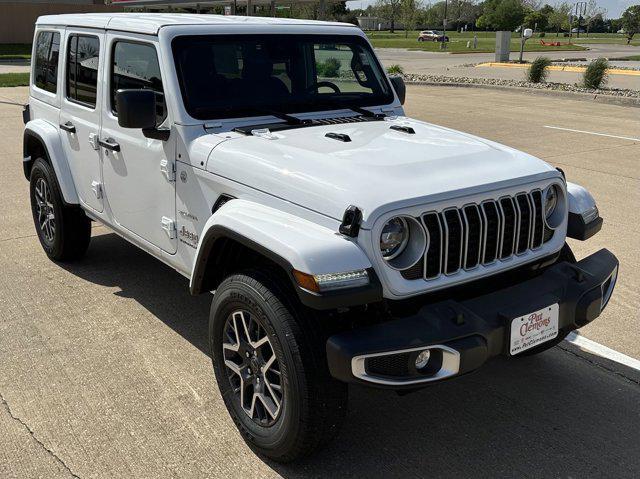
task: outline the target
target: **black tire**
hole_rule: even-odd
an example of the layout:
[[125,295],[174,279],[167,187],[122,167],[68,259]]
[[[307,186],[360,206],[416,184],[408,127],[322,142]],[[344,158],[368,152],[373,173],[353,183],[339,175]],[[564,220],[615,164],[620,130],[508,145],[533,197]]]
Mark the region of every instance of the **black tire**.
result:
[[[247,444],[255,451],[279,462],[289,462],[308,455],[331,440],[337,434],[346,414],[348,393],[346,384],[340,383],[329,376],[324,350],[324,333],[318,331],[312,317],[308,317],[299,303],[295,293],[277,273],[252,270],[231,276],[224,280],[215,293],[210,314],[209,338],[214,369],[220,391],[229,413]],[[256,399],[256,407],[248,411],[242,407],[239,390],[246,384],[245,405],[249,404],[248,396],[260,390],[260,380],[246,374],[242,376],[228,367],[224,360],[244,364],[240,370],[256,376],[255,370],[262,371],[264,367],[246,360],[247,351],[229,351],[233,344],[243,342],[238,336],[232,318],[248,323],[249,339],[258,342],[266,334],[270,343],[259,353],[263,366],[273,352],[280,375],[269,376],[270,370],[262,376],[262,389],[274,411],[278,390],[269,391],[274,384],[281,389],[280,404],[275,415],[269,414],[265,403]],[[256,417],[248,416],[251,411]],[[227,347],[223,350],[223,341]]]
[[60,189],[52,167],[43,158],[37,158],[31,170],[30,179],[30,192],[31,206],[34,223],[42,247],[49,258],[56,261],[70,261],[79,259],[86,253],[91,237],[91,222],[80,207],[73,205],[64,205]]

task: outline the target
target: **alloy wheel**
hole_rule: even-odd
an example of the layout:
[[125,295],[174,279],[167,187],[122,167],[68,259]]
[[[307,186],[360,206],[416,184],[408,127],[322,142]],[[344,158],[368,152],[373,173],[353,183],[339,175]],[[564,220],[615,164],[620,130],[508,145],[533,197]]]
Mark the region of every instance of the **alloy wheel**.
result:
[[227,375],[236,398],[244,411],[253,421],[262,426],[268,427],[274,424],[280,413],[284,400],[281,369],[272,344],[262,324],[246,310],[234,311],[227,319],[224,328],[223,345],[223,357]]
[[50,244],[54,242],[56,227],[55,211],[51,199],[51,191],[47,182],[44,178],[38,178],[35,187],[35,194],[37,218],[39,227],[46,242]]

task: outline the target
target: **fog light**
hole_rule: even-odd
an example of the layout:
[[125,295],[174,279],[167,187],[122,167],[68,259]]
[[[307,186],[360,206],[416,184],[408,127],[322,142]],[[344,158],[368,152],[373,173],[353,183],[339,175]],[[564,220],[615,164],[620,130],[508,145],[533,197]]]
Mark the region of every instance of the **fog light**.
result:
[[426,367],[429,361],[430,357],[430,350],[423,350],[423,351],[419,353],[417,357],[416,356],[415,365],[416,369],[422,369]]

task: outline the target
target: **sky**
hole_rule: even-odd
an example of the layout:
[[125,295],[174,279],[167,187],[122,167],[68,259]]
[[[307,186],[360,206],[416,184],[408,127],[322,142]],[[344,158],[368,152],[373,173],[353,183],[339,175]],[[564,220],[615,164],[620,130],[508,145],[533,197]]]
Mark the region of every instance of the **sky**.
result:
[[[607,10],[606,18],[619,18],[624,10],[631,5],[640,4],[640,0],[598,0],[599,5]],[[361,8],[365,8],[371,4],[375,4],[377,0],[362,0],[360,1],[347,1],[347,6],[354,9]],[[550,0],[546,2],[552,5],[557,2]],[[425,4],[430,2],[427,0],[423,0],[424,5]],[[430,3],[436,3],[437,0],[434,0]],[[571,3],[574,3],[570,0],[567,0]]]

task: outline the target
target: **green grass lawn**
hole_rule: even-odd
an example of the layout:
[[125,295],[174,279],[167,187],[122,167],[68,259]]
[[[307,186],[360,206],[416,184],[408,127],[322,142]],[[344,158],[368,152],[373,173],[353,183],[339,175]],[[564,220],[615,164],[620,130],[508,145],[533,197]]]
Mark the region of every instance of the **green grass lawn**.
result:
[[25,59],[27,60],[31,58],[31,44],[0,44],[0,60],[12,60]]
[[[417,42],[418,31],[409,31],[407,37],[404,31],[398,31],[392,34],[386,30],[382,32],[366,32],[375,48],[404,48],[428,51],[440,51],[440,43],[434,42]],[[478,49],[467,49],[467,41],[473,41],[474,32],[457,33],[453,32],[446,32],[451,41],[447,45],[447,50],[453,53],[472,52],[493,52],[495,48],[495,32],[475,32],[478,36]],[[567,50],[578,51],[586,49],[577,45],[562,45],[558,47],[542,46],[540,40],[551,42],[557,41],[567,43],[569,38],[549,33],[542,39],[537,34],[525,43],[525,51],[550,51]],[[572,43],[602,43],[626,45],[626,36],[617,34],[592,34],[587,37],[583,33],[578,40],[573,34]],[[520,51],[520,39],[514,32],[511,39],[511,51]],[[640,38],[633,41],[631,45],[640,45]]]
[[5,73],[0,75],[0,87],[6,87],[29,86],[29,73]]

